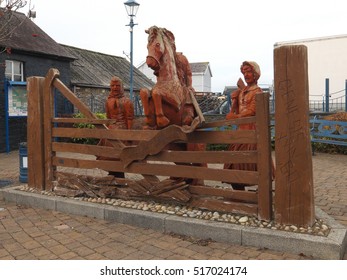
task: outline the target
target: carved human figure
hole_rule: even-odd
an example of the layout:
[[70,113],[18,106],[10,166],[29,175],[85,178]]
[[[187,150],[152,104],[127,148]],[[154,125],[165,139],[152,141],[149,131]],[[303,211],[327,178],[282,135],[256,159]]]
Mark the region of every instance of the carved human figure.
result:
[[[111,78],[110,85],[110,92],[105,104],[106,115],[108,119],[116,120],[115,122],[107,126],[110,129],[131,129],[133,125],[134,117],[134,107],[132,102],[129,98],[124,95],[124,89],[122,80],[119,77],[115,76]],[[114,172],[110,171],[109,174],[118,177],[124,178],[124,172]],[[101,139],[98,145],[107,146],[113,146],[105,139]],[[114,160],[116,161],[120,159],[103,157],[98,157],[98,159],[107,160]]]
[[170,42],[175,53],[175,58],[177,73],[179,79],[184,91],[185,101],[183,113],[182,118],[182,125],[190,125],[193,120],[194,116],[194,106],[192,102],[192,96],[196,92],[192,85],[192,73],[191,69],[190,64],[186,56],[181,52],[176,51],[175,37],[172,32],[168,32],[168,37],[170,38]]
[[110,92],[105,104],[106,114],[107,118],[117,120],[114,124],[109,125],[110,130],[111,129],[115,128],[120,129],[131,129],[133,125],[134,115],[134,107],[132,101],[127,97],[124,94],[123,82],[119,77],[113,76],[110,82]]
[[[260,67],[256,62],[250,61],[244,61],[240,68],[242,74],[247,85],[245,86],[238,82],[239,89],[235,91],[231,94],[232,102],[232,107],[230,111],[226,116],[226,119],[234,119],[238,118],[254,116],[256,113],[256,94],[262,94],[263,92],[261,88],[256,84],[261,74]],[[224,169],[231,169],[242,170],[257,171],[257,163],[228,163],[224,165]],[[256,150],[257,148],[256,144],[242,143],[235,144],[231,144],[228,150],[231,151]],[[250,123],[248,124],[240,124],[237,129],[244,130],[255,130],[255,123]],[[235,183],[230,182],[234,190],[245,190],[245,184]]]
[[184,88],[186,99],[184,106],[184,110],[182,118],[182,124],[185,125],[190,125],[193,120],[194,116],[194,106],[192,102],[192,97],[190,96],[195,94],[195,90],[192,85],[192,73],[191,69],[190,64],[186,56],[181,52],[176,52],[176,63],[178,75],[181,83]]

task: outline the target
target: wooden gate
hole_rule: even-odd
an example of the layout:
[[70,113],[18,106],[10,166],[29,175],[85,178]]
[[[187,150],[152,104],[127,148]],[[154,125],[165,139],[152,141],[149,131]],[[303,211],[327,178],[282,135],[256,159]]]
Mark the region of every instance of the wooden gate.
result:
[[[172,125],[162,130],[110,130],[106,127],[114,120],[100,120],[59,80],[59,70],[51,69],[45,77],[32,77],[28,79],[28,183],[30,187],[54,191],[59,187],[58,180],[68,175],[58,171],[62,168],[69,168],[125,172],[128,178],[122,179],[106,176],[99,186],[108,190],[101,193],[115,197],[162,200],[172,200],[189,206],[218,211],[250,214],[264,220],[272,220],[272,208],[271,155],[270,144],[268,94],[260,94],[256,96],[257,115],[254,117],[205,123],[193,132],[187,132],[184,128]],[[178,146],[193,143],[214,144],[257,143],[257,151],[185,151],[173,149],[166,149],[167,143]],[[86,118],[54,118],[54,89],[56,89],[68,99]],[[111,143],[110,147],[72,143],[65,140],[73,138],[89,138],[106,139]],[[223,169],[223,163],[257,163],[259,171],[243,171]],[[223,187],[222,182],[235,182],[258,186],[256,191],[235,191],[230,187]],[[87,123],[95,125],[93,129],[65,128],[58,125],[63,123]],[[226,128],[243,123],[256,123],[256,130],[234,130]],[[97,186],[101,179],[95,177],[93,182],[85,182],[76,175],[68,177],[77,179],[76,184],[92,184]],[[189,184],[187,178],[204,180],[206,184],[196,185]],[[96,156],[114,158],[119,160],[97,160]],[[74,153],[74,158],[68,157],[68,153]],[[131,174],[140,174],[131,180]],[[210,180],[215,184],[209,185]],[[91,155],[87,159],[84,155]],[[93,195],[99,194],[93,191]]]

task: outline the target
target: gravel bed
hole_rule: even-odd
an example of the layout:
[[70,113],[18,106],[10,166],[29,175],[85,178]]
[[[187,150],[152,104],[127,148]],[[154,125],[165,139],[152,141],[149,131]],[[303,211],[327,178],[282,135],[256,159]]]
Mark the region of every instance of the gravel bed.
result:
[[[316,219],[314,223],[311,227],[298,227],[294,225],[287,225],[275,223],[274,221],[262,221],[253,216],[239,214],[227,213],[198,209],[180,205],[160,203],[152,201],[131,200],[127,200],[108,198],[73,197],[68,199],[111,205],[118,207],[128,208],[158,213],[162,213],[198,219],[229,223],[252,227],[265,228],[276,230],[321,236],[326,236],[330,233],[330,228],[322,219]],[[30,188],[26,186],[20,186],[18,190],[52,196],[57,196],[54,192],[44,191],[39,191],[33,188]]]

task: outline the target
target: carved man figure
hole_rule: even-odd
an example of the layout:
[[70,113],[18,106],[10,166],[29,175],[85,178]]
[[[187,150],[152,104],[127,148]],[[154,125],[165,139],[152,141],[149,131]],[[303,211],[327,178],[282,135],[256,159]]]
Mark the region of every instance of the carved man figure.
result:
[[196,92],[192,85],[192,73],[191,69],[190,64],[186,56],[181,52],[176,51],[175,37],[172,32],[167,30],[167,33],[170,39],[170,42],[175,53],[176,66],[177,70],[177,74],[181,84],[184,88],[185,100],[184,110],[182,118],[182,125],[190,125],[194,118],[194,107],[192,103],[192,96]]
[[[226,119],[231,119],[254,116],[256,113],[256,102],[255,100],[256,94],[262,94],[262,89],[256,84],[261,74],[259,65],[255,62],[251,61],[244,61],[241,66],[240,70],[244,77],[244,79],[247,85],[245,87],[241,87],[237,90],[233,92],[231,96],[233,101],[233,105],[231,111],[227,114]],[[225,164],[224,167],[226,169],[232,169],[243,170],[256,171],[258,166],[254,163],[232,163],[230,164]],[[233,151],[256,150],[257,148],[256,144],[242,143],[237,144],[231,144],[228,150]],[[243,130],[255,130],[255,123],[251,123],[249,124],[240,124],[238,129]],[[243,184],[235,183],[231,183],[233,189],[238,190],[245,190],[245,185]]]
[[133,124],[134,116],[134,107],[132,102],[129,98],[124,95],[123,83],[121,79],[115,76],[111,78],[110,87],[110,92],[108,98],[106,102],[106,115],[108,119],[112,119],[116,120],[116,123],[109,125],[109,128],[126,129],[131,129]]
[[[131,129],[133,125],[134,117],[134,107],[132,101],[127,97],[124,94],[123,82],[119,77],[113,76],[110,82],[110,92],[105,105],[106,115],[108,119],[116,120],[116,122],[108,126],[109,129]],[[124,178],[124,172],[109,172],[109,174],[117,177]],[[105,139],[101,139],[98,145],[107,146],[113,146]],[[120,160],[115,158],[99,157],[97,159],[106,160]]]
[[182,121],[183,119],[183,125],[190,125],[193,120],[194,116],[194,107],[192,103],[192,99],[191,95],[194,95],[195,91],[193,87],[192,86],[192,73],[190,65],[188,60],[185,55],[184,56],[182,52],[176,52],[177,62],[176,60],[176,65],[179,78],[181,83],[184,88],[186,99],[184,111]]

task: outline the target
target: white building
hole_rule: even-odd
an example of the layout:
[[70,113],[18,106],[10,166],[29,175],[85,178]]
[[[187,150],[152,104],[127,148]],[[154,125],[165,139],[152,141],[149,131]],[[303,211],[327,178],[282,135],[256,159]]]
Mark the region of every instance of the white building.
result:
[[325,96],[326,88],[326,79],[329,79],[329,86],[330,100],[344,97],[347,77],[347,35],[338,35],[334,36],[288,41],[275,43],[274,48],[283,46],[296,45],[303,45],[307,46],[308,52],[308,68],[310,101],[313,100],[322,101]]
[[196,92],[211,92],[211,82],[212,74],[209,62],[200,62],[198,63],[190,63],[192,74],[192,85]]
[[155,83],[156,83],[157,79],[156,81],[156,75],[155,77],[153,69],[149,68],[147,64],[145,63],[147,62],[143,62],[136,68],[139,70],[145,75]]
[[[211,83],[212,73],[211,71],[209,62],[200,62],[198,63],[190,63],[191,68],[192,72],[192,85],[196,92],[211,92]],[[156,77],[153,73],[153,70],[149,68],[145,62],[142,62],[137,68],[150,79],[155,83],[156,83]]]

